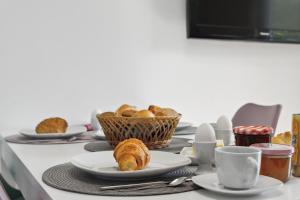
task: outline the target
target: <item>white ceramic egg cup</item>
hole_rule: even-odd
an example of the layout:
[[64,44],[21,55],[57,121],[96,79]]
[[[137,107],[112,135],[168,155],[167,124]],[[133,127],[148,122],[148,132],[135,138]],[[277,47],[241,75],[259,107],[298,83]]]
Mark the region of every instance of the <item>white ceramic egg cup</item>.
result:
[[196,159],[198,162],[198,168],[195,174],[199,175],[204,174],[211,173],[215,172],[214,168],[212,167],[212,163],[214,163],[214,151],[216,146],[216,142],[195,142],[194,141],[193,146],[195,150]]

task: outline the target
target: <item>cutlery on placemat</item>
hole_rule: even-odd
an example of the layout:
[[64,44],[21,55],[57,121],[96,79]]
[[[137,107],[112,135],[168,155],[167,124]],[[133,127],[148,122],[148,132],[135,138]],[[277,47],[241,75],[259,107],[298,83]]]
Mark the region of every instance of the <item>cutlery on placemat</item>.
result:
[[[177,178],[172,181],[158,181],[142,183],[134,184],[117,185],[111,186],[104,186],[99,188],[102,190],[109,190],[118,189],[131,188],[138,187],[137,190],[141,189],[145,189],[150,188],[155,185],[160,184],[168,184],[167,186],[173,187],[178,186],[185,182],[186,181],[191,181],[191,178],[185,177],[181,177]],[[144,187],[139,187],[141,186],[146,186]]]
[[[176,179],[175,179],[167,184],[167,187],[175,187],[180,185],[187,181],[191,181],[193,179],[189,179],[186,177],[181,177]],[[154,185],[150,185],[141,187],[134,188],[130,190],[132,191],[133,190],[138,190],[153,189],[159,188],[162,186],[158,185],[152,184]],[[152,186],[157,186],[155,187]]]

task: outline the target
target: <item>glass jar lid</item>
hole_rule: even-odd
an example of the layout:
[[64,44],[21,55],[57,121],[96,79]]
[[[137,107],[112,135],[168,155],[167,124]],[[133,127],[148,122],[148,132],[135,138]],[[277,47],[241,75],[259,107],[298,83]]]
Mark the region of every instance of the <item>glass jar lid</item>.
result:
[[286,145],[277,144],[267,143],[255,143],[257,144],[252,144],[251,147],[257,148],[261,150],[263,155],[289,155],[293,153],[294,153],[294,148],[292,146]]
[[233,128],[233,132],[236,134],[255,135],[269,135],[273,133],[273,128],[268,126],[260,125],[254,125],[252,126],[237,126]]

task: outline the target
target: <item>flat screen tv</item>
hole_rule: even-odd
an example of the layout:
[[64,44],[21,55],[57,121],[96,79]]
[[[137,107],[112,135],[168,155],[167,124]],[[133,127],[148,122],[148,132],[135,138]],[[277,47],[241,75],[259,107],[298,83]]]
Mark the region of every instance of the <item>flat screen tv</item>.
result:
[[279,42],[300,43],[300,0],[187,0],[187,33],[189,38],[210,38],[227,39],[250,40],[258,41]]

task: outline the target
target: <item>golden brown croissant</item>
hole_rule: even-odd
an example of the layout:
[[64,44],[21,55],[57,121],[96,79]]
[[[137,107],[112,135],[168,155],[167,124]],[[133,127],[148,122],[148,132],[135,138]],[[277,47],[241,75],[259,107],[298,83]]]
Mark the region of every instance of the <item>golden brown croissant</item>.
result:
[[152,118],[156,116],[150,111],[148,110],[141,110],[137,112],[133,115],[133,117],[142,118]]
[[287,132],[277,134],[277,135],[272,137],[272,143],[275,144],[280,144],[291,145],[292,139],[292,135],[289,131],[285,131]]
[[155,116],[161,109],[161,107],[154,105],[150,105],[148,108],[149,112],[150,110]]
[[96,118],[109,117],[115,117],[115,113],[113,112],[104,112],[100,114],[95,115],[98,117]]
[[121,117],[121,116],[130,117],[137,111],[137,108],[135,106],[127,105],[129,104],[124,104],[118,108],[115,113],[117,117],[118,116]]
[[64,119],[57,117],[53,118],[49,118],[42,121],[36,126],[36,133],[40,134],[45,133],[65,133],[68,126],[68,123]]
[[168,108],[161,108],[156,114],[156,116],[163,116],[174,117],[178,117],[179,115],[174,109]]
[[125,110],[120,114],[124,117],[132,117],[134,115],[136,115],[134,114],[138,111],[133,109],[128,109],[126,110]]
[[118,162],[119,168],[122,171],[129,171],[138,170],[142,169],[146,167],[150,161],[150,153],[148,149],[143,142],[135,138],[130,138],[119,143],[116,147],[114,151],[114,157],[117,162]]

